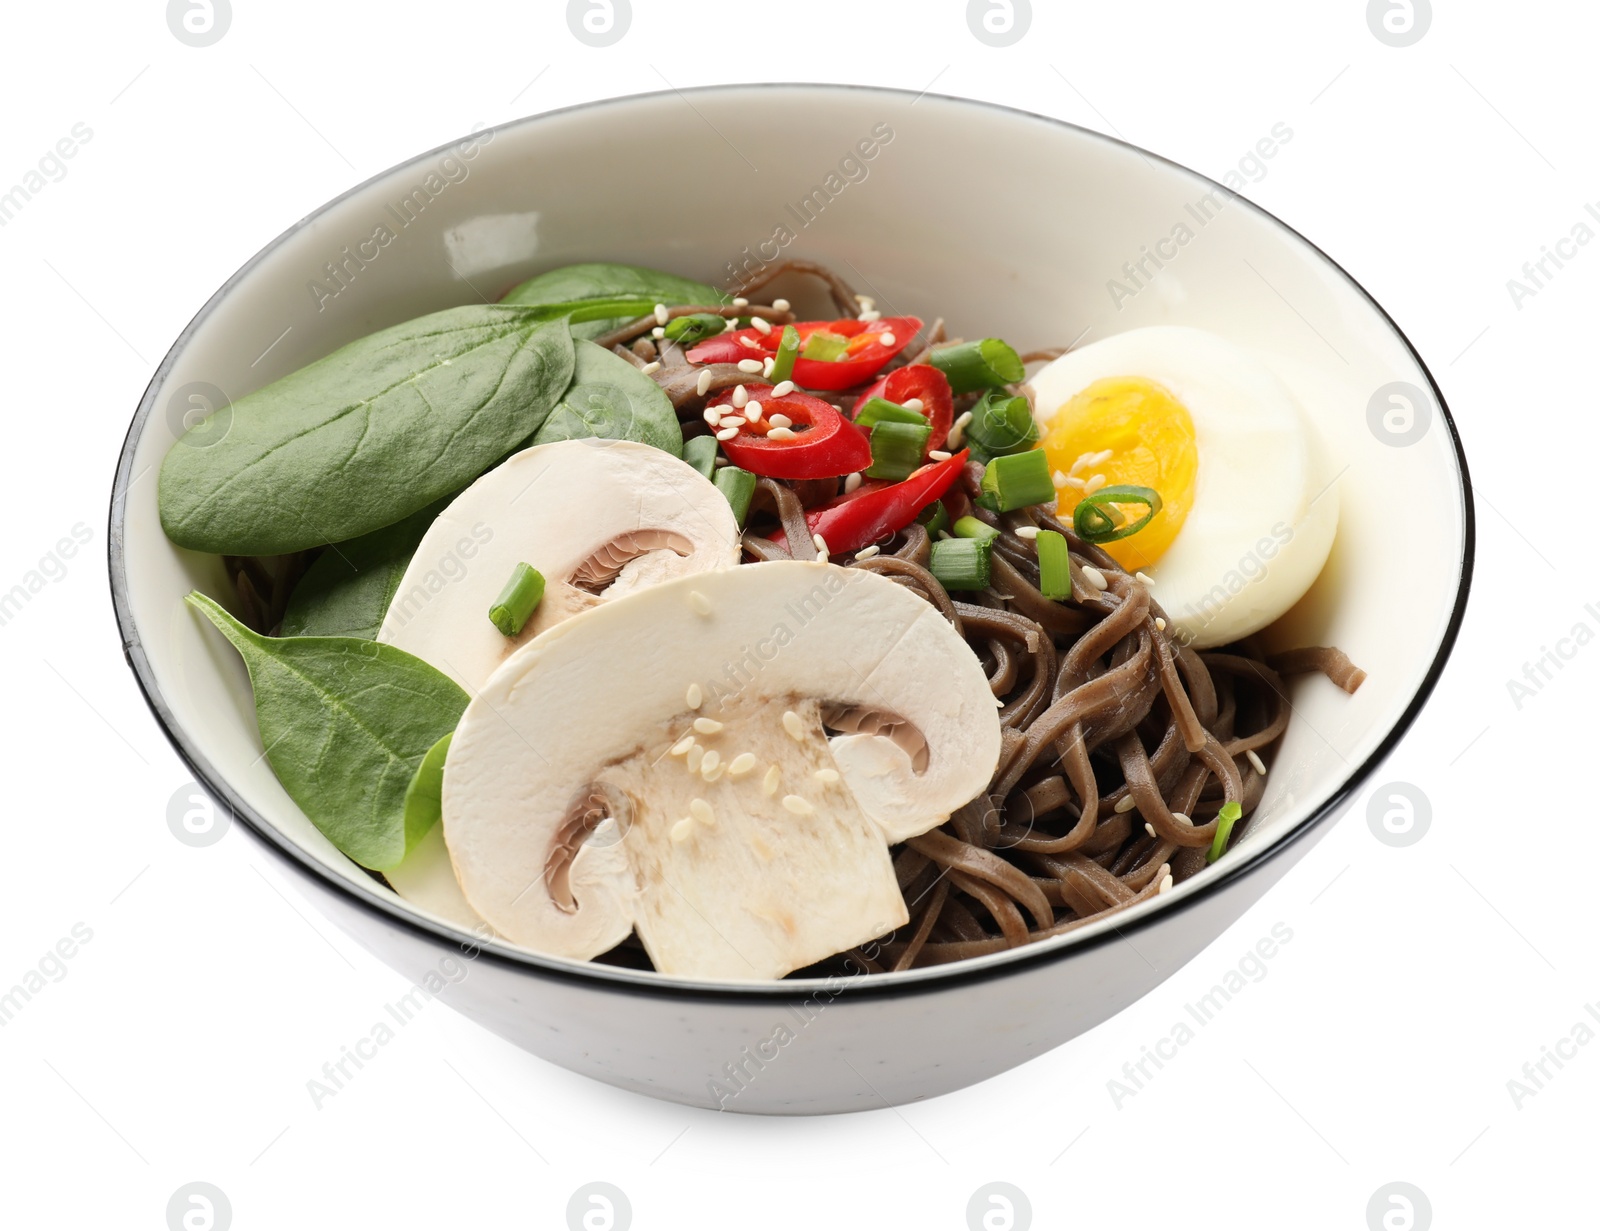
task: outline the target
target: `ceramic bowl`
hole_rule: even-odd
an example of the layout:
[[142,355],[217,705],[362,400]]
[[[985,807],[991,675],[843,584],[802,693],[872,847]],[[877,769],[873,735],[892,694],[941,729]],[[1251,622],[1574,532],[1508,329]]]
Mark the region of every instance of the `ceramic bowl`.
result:
[[[840,86],[749,86],[629,97],[514,121],[420,156],[346,192],[272,241],[207,302],[163,360],[135,414],[116,472],[109,532],[112,591],[127,658],[157,720],[200,782],[336,922],[408,978],[433,983],[460,1012],[547,1060],[622,1088],[694,1105],[760,1113],[831,1113],[930,1098],[1013,1067],[1108,1019],[1178,970],[1260,898],[1341,814],[1418,714],[1445,663],[1465,608],[1474,532],[1461,444],[1435,384],[1395,323],[1340,267],[1296,232],[1215,182],[1131,146],[1054,120],[969,100]],[[157,521],[157,471],[195,397],[239,396],[368,332],[446,306],[479,301],[541,270],[585,259],[643,263],[719,284],[787,255],[829,262],[888,312],[945,317],[953,335],[1001,334],[1022,349],[1086,341],[1154,322],[1202,326],[1262,356],[1304,400],[1336,464],[1343,513],[1335,549],[1317,585],[1270,634],[1279,643],[1340,645],[1369,675],[1353,697],[1314,677],[1293,684],[1294,715],[1251,830],[1219,863],[1148,904],[1049,942],[955,965],[858,979],[709,984],[549,958],[478,939],[416,910],[337,852],[304,818],[265,763],[240,660],[182,600],[190,589],[229,595],[220,562],[170,545]],[[1394,543],[1393,492],[1408,493],[1404,550]],[[976,168],[1003,170],[1005,191],[987,190]]]

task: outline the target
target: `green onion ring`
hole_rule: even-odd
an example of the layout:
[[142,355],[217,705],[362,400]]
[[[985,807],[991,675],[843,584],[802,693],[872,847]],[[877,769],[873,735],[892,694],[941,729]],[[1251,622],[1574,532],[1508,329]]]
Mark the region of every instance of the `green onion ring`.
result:
[[[1091,543],[1100,544],[1116,541],[1131,536],[1147,525],[1162,508],[1162,498],[1153,488],[1131,485],[1110,485],[1080,499],[1073,514],[1074,529],[1079,538]],[[1120,503],[1143,504],[1147,510],[1137,521],[1119,525],[1113,506]]]

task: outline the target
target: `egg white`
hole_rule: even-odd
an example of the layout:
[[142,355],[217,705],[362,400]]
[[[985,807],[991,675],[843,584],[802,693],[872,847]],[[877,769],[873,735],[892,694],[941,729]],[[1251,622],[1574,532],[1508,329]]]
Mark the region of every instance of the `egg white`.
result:
[[1198,462],[1193,503],[1184,525],[1152,570],[1152,593],[1182,641],[1199,648],[1225,644],[1260,630],[1287,611],[1311,586],[1327,559],[1338,526],[1339,502],[1335,472],[1315,428],[1289,389],[1267,366],[1233,344],[1207,331],[1183,326],[1153,326],[1115,335],[1060,356],[1032,377],[1036,412],[1045,433],[1058,410],[1088,385],[1105,378],[1139,376],[1162,385],[1183,404],[1194,422]]

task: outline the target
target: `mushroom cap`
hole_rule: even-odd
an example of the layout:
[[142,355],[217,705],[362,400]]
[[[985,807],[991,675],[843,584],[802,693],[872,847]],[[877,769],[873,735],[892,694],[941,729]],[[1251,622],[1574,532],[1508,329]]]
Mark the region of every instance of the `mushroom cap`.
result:
[[[725,496],[688,464],[652,446],[626,440],[576,439],[533,446],[512,456],[455,497],[426,532],[400,581],[376,638],[426,660],[474,694],[515,650],[567,617],[670,578],[735,567],[739,559],[740,531]],[[544,598],[516,638],[502,636],[486,614],[520,561],[545,576]]]
[[[450,746],[443,783],[443,833],[466,898],[497,932],[536,951],[588,959],[617,943],[635,926],[660,971],[700,977],[774,977],[876,936],[906,920],[888,857],[888,844],[933,828],[987,787],[999,758],[1000,726],[991,691],[977,656],[932,605],[879,574],[816,562],[778,561],[672,580],[559,626],[516,652],[470,702]],[[734,781],[731,773],[704,787],[672,752],[698,717],[726,724],[706,741],[722,750],[721,764],[750,749],[766,764]],[[860,709],[890,716],[920,738],[918,758],[888,736],[859,733],[822,738],[823,713]],[[605,845],[574,831],[575,808],[603,790],[622,801]],[[787,762],[782,790],[763,791],[763,769],[801,752],[804,766]],[[697,807],[716,813],[685,842],[680,821]],[[546,875],[574,848],[569,867],[570,899]],[[856,902],[852,918],[834,909],[840,897]],[[685,700],[692,684],[704,698],[697,711]]]

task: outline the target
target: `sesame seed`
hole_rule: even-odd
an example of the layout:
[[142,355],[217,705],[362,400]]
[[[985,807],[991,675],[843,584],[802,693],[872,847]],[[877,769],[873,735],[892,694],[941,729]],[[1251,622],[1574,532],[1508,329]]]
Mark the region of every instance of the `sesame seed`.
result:
[[862,482],[862,475],[857,471],[846,476],[843,488],[844,492],[848,494],[857,490],[860,486]]
[[716,439],[723,441],[731,440],[739,434],[739,430],[736,426],[722,429],[715,433]]
[[745,419],[743,415],[727,415],[718,419],[718,427],[738,427],[743,425]]
[[854,297],[859,305],[864,311],[873,308],[875,304],[875,300],[873,297],[857,293]]
[[1017,537],[1029,540],[1036,540],[1039,534],[1039,528],[1035,526],[1021,526],[1014,531]]
[[930,460],[942,462],[949,460],[952,455],[950,452],[943,450],[930,450],[928,456]]
[[1133,810],[1137,805],[1135,799],[1131,792],[1122,797],[1115,806],[1114,811],[1119,814],[1125,813]]
[[731,301],[734,308],[743,308],[749,306],[749,300],[745,296],[736,297]]
[[669,751],[671,756],[681,756],[687,754],[697,742],[692,734],[687,734],[671,747]]
[[686,703],[688,708],[692,710],[698,710],[703,702],[703,692],[699,683],[691,683],[686,690]]
[[859,314],[858,319],[864,322],[872,323],[881,319],[881,312],[874,309],[867,309]]
[[1167,627],[1167,621],[1161,617],[1157,617],[1154,622],[1158,631],[1165,631]]
[[814,808],[804,797],[794,794],[784,795],[782,802],[784,808],[795,815],[808,815],[814,813]]
[[723,329],[723,333],[733,332],[738,328],[737,319],[733,317],[729,317],[725,322]]
[[769,797],[775,794],[781,778],[781,771],[777,765],[773,765],[769,769],[763,779],[763,793]]
[[705,782],[710,783],[718,781],[725,774],[725,767],[720,765],[702,766],[702,777]]
[[772,325],[761,317],[757,316],[752,318],[752,326],[763,335],[772,333]]
[[887,347],[892,347],[896,344],[896,339],[894,334],[890,332],[884,332],[878,335],[878,339],[881,344]]
[[1096,491],[1105,486],[1107,481],[1104,475],[1099,472],[1090,476],[1088,480],[1084,483],[1084,490],[1086,494],[1092,494]]
[[730,777],[739,777],[751,771],[757,763],[756,758],[752,753],[746,752],[738,755],[729,763],[728,770]]
[[791,440],[796,438],[796,434],[788,427],[772,427],[767,434],[768,439],[775,440]]
[[857,561],[870,559],[880,553],[880,547],[876,544],[872,544],[857,552],[854,557]]
[[1082,568],[1083,574],[1090,584],[1102,591],[1108,589],[1108,583],[1104,574],[1097,567],[1087,565]]
[[730,400],[732,405],[737,408],[742,409],[746,406],[749,400],[749,395],[747,389],[743,384],[739,384],[735,388]]
[[711,604],[704,594],[696,590],[691,590],[688,595],[689,602],[694,611],[702,616],[709,615],[711,611]]
[[837,770],[825,767],[816,771],[813,776],[822,783],[831,785],[839,782],[841,777]]
[[710,804],[702,798],[696,797],[690,801],[689,809],[691,816],[701,824],[713,828],[716,824],[715,814]]
[[778,383],[772,390],[772,396],[777,397],[783,397],[794,391],[795,387],[793,380],[785,380]]
[[694,720],[693,727],[699,734],[716,734],[722,730],[724,724],[717,720],[706,717],[699,717]]
[[696,390],[698,396],[705,396],[709,391],[713,375],[709,368],[702,369],[697,379]]
[[721,409],[716,407],[707,407],[703,412],[702,417],[709,426],[715,427],[719,425],[722,414]]
[[1164,875],[1159,884],[1157,894],[1164,894],[1172,889],[1174,882],[1173,876],[1169,873]]
[[657,361],[651,361],[643,366],[641,369],[642,374],[650,375],[660,370],[661,364]]
[[762,415],[763,408],[760,402],[752,400],[748,402],[744,410],[744,418],[747,422],[754,423],[760,419]]
[[921,413],[924,411],[924,404],[921,398],[913,397],[902,403],[905,409]]
[[793,422],[791,418],[781,413],[776,413],[768,417],[769,424],[775,428],[787,428],[791,427]]
[[748,348],[757,350],[761,349],[759,344],[752,338],[742,336],[738,339],[740,344]]
[[1246,751],[1246,758],[1250,764],[1258,774],[1265,775],[1267,772],[1267,767],[1257,753],[1252,749]]
[[1110,460],[1113,455],[1113,450],[1107,449],[1092,455],[1089,459],[1088,465],[1093,466],[1099,466]]
[[824,556],[829,554],[828,546],[824,537],[819,533],[814,533],[812,537],[814,546],[819,553]]
[[675,822],[672,826],[670,832],[671,840],[675,843],[680,844],[686,841],[691,835],[693,824],[691,818],[685,817]]
[[996,708],[1004,708],[1005,702],[1003,698],[997,696],[993,698]]
[[789,311],[791,307],[790,301],[785,298],[778,298],[773,300],[772,307],[778,311]]
[[708,781],[712,781],[721,773],[721,758],[718,750],[712,749],[706,751],[701,761],[700,772]]
[[1151,823],[1146,822],[1144,826],[1145,830],[1149,836],[1156,837],[1157,835],[1156,831]]
[[1059,489],[1067,485],[1068,481],[1068,476],[1063,472],[1058,469],[1052,473],[1052,482],[1055,487]]
[[1180,824],[1189,825],[1194,824],[1188,814],[1181,812],[1173,812],[1172,815]]
[[667,324],[669,317],[667,306],[663,303],[658,303],[654,305],[654,316],[657,324],[663,326]]
[[1148,587],[1154,584],[1153,579],[1142,571],[1136,571],[1135,576],[1141,583]]
[[661,326],[657,326],[651,329],[651,336],[656,339],[665,339],[665,330]]
[[689,748],[686,758],[686,765],[690,773],[698,772],[706,751],[696,743]]
[[786,710],[782,717],[782,723],[787,733],[798,742],[804,740],[806,734],[804,724],[799,715],[792,710]]
[[756,373],[761,371],[763,366],[761,361],[753,358],[746,358],[738,361],[738,366],[741,371],[747,373]]
[[971,411],[965,411],[957,418],[953,424],[946,443],[950,449],[957,449],[961,446],[965,430],[970,423],[973,416]]
[[1077,490],[1086,490],[1086,485],[1085,481],[1075,476],[1065,476],[1063,486],[1069,486]]
[[762,373],[764,378],[769,377],[776,365],[776,361],[774,357],[769,357],[762,361]]

